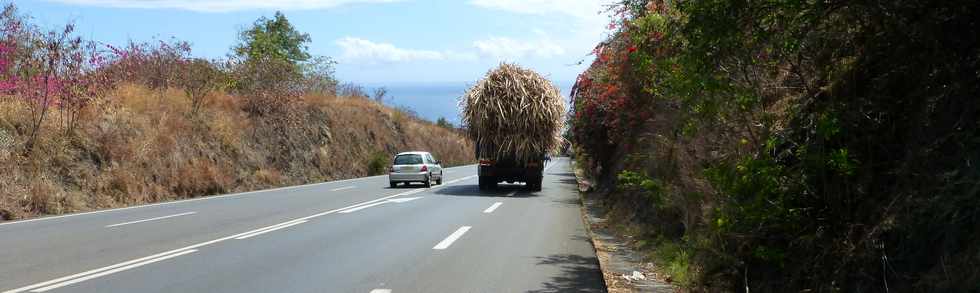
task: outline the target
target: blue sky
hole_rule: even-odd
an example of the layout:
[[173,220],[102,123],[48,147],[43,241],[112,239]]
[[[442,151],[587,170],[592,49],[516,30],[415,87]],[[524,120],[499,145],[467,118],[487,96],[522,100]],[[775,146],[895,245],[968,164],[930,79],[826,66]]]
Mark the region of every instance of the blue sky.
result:
[[558,82],[571,82],[591,61],[590,51],[603,37],[607,17],[600,13],[609,0],[286,0],[37,0],[15,2],[22,12],[31,15],[39,25],[50,28],[74,21],[79,33],[85,37],[113,44],[121,44],[130,39],[139,41],[173,37],[191,42],[196,56],[223,58],[236,41],[237,32],[261,16],[269,16],[276,10],[282,10],[297,29],[311,35],[310,52],[315,55],[329,56],[338,61],[337,74],[341,80],[371,85],[413,83],[470,82],[477,80],[489,69],[502,61],[516,62],[536,70]]

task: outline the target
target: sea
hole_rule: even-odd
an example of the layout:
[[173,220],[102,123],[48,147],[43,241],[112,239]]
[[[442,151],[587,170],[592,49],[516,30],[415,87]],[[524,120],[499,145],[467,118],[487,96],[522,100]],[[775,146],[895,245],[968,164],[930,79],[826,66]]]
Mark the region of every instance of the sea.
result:
[[[385,104],[396,107],[407,108],[415,112],[423,119],[434,121],[443,117],[456,126],[460,125],[458,102],[460,98],[474,82],[421,82],[419,83],[406,83],[372,84],[364,86],[368,93],[373,93],[376,88],[383,87],[387,90],[384,100]],[[568,109],[568,94],[574,82],[567,82],[554,82],[559,88]]]

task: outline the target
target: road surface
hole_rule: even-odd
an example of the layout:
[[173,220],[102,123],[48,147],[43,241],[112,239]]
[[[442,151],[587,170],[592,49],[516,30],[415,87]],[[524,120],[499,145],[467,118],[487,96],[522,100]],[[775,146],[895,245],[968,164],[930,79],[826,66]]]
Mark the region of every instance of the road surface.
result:
[[474,165],[447,169],[443,186],[389,188],[386,176],[380,176],[220,196],[0,224],[0,292],[460,292],[604,292],[604,286],[595,255],[582,222],[579,203],[567,159],[559,159],[546,168],[543,191],[531,193],[516,186],[501,185],[501,189],[491,192],[478,191]]

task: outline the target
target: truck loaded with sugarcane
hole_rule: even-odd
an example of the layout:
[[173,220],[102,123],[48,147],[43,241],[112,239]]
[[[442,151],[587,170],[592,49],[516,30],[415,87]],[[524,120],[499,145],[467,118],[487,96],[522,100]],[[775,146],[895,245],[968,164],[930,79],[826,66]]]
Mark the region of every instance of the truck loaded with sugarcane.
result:
[[474,141],[476,158],[479,162],[478,172],[480,189],[491,189],[501,182],[525,182],[528,189],[535,191],[541,190],[543,177],[544,161],[547,154],[555,150],[561,141],[560,130],[564,113],[564,105],[558,89],[549,81],[536,72],[521,67],[517,65],[504,63],[492,70],[465,93],[460,102],[462,110],[462,118],[469,135]]

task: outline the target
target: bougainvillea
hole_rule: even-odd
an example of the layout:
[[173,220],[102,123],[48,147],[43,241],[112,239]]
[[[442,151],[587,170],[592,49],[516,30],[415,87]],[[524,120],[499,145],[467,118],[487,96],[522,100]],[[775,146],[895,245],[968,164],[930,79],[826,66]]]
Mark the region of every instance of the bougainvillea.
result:
[[[581,146],[594,151],[605,149],[614,142],[630,137],[632,131],[654,115],[653,100],[664,96],[663,91],[656,90],[658,82],[668,77],[669,72],[660,73],[656,70],[666,62],[670,62],[674,41],[664,39],[667,28],[662,25],[664,21],[655,21],[669,16],[669,12],[656,5],[640,8],[622,5],[616,7],[612,14],[614,17],[608,27],[613,30],[612,35],[607,41],[599,44],[591,53],[596,57],[590,68],[578,77],[571,94],[573,109],[570,119],[574,142]],[[650,9],[643,12],[644,17],[638,17],[639,9]]]

